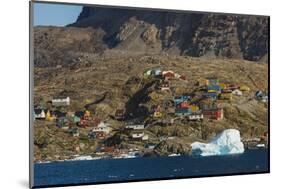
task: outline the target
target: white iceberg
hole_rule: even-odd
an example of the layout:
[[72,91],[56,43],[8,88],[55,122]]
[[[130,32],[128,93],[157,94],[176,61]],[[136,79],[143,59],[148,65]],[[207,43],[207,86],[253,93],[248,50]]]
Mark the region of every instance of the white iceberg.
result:
[[191,144],[192,150],[192,154],[194,155],[207,156],[220,155],[239,154],[244,152],[244,146],[242,142],[241,143],[240,133],[238,130],[234,129],[229,129],[225,130],[216,136],[211,142],[207,143],[195,142]]

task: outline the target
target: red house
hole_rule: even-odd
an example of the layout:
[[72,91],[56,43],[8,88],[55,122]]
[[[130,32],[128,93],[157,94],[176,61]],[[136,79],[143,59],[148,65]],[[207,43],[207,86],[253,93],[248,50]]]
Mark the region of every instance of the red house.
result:
[[172,71],[163,71],[162,74],[165,78],[166,79],[174,78],[175,76],[174,72]]
[[203,111],[203,114],[204,118],[212,119],[217,120],[221,120],[223,117],[223,109],[221,108],[215,108],[213,109],[208,109]]
[[115,113],[115,119],[120,120],[124,120],[125,118],[125,109],[117,109]]
[[189,103],[186,101],[184,101],[180,103],[177,105],[177,108],[182,108],[180,109],[187,108],[189,107]]
[[181,75],[179,78],[179,79],[183,80],[187,80],[186,76]]

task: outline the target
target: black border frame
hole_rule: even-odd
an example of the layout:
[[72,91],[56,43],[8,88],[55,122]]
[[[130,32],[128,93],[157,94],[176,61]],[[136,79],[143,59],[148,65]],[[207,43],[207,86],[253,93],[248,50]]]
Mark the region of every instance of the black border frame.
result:
[[[252,175],[263,174],[270,173],[271,168],[270,159],[270,142],[271,144],[270,135],[270,73],[270,15],[241,14],[235,13],[211,12],[198,11],[169,9],[157,8],[135,7],[111,5],[91,4],[81,3],[58,2],[34,0],[30,0],[29,3],[29,188],[39,188],[60,187],[75,186],[96,185],[103,184],[126,183],[150,181],[174,180],[194,178],[222,177],[227,176]],[[124,180],[120,181],[98,182],[94,182],[75,184],[62,184],[48,185],[34,186],[34,173],[33,150],[33,102],[33,59],[34,61],[33,36],[34,32],[33,31],[33,4],[36,3],[54,4],[67,5],[74,5],[94,7],[107,8],[126,9],[141,10],[158,11],[162,11],[180,13],[185,13],[214,14],[222,14],[242,16],[262,16],[268,18],[268,79],[268,135],[268,171],[255,172],[223,174],[203,175],[191,176],[169,177],[146,179]]]

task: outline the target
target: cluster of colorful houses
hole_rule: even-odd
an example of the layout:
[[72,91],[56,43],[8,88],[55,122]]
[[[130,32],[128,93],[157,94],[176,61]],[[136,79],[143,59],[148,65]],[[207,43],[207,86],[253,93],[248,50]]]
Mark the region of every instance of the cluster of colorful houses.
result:
[[[199,90],[199,96],[194,94],[184,94],[175,96],[166,102],[154,105],[151,108],[151,116],[156,120],[164,120],[169,109],[173,117],[177,117],[186,118],[190,121],[201,121],[204,119],[219,120],[223,119],[224,115],[223,108],[219,107],[218,102],[222,100],[225,101],[232,101],[233,95],[240,96],[250,91],[249,87],[245,85],[238,86],[234,84],[227,84],[214,77],[197,80],[197,87],[195,88]],[[110,136],[113,129],[108,123],[92,115],[90,111],[63,112],[59,111],[57,107],[68,106],[70,105],[70,98],[60,96],[52,99],[51,103],[54,110],[46,109],[39,107],[35,107],[34,112],[34,119],[44,120],[54,122],[59,128],[68,130],[73,137],[79,137],[79,128],[91,128],[88,132],[88,136],[89,140],[94,140],[96,139],[103,140]],[[148,69],[144,71],[144,77],[150,77],[157,78],[161,81],[159,91],[171,91],[170,86],[170,82],[175,79],[186,82],[187,80],[185,76],[178,74],[171,70],[163,71],[158,68],[154,69]],[[145,125],[143,121],[138,121],[132,120],[123,123],[122,130],[128,131],[132,140],[148,141],[149,137],[145,132]],[[126,119],[126,109],[116,109],[115,115],[115,119],[124,122]],[[266,94],[261,91],[257,91],[255,94],[256,99],[266,103],[268,99]]]
[[[199,79],[196,85],[202,92],[199,97],[192,94],[184,94],[180,96],[175,96],[173,100],[174,110],[174,115],[183,117],[184,116],[188,118],[188,120],[192,121],[196,120],[199,121],[204,119],[204,118],[208,119],[219,120],[223,119],[223,109],[218,107],[218,101],[232,101],[234,95],[237,96],[241,96],[245,93],[249,93],[250,89],[247,85],[238,85],[221,82],[218,78],[214,77],[210,77],[205,79]],[[170,84],[171,80],[178,79],[178,80],[187,81],[186,77],[175,72],[171,70],[163,71],[159,68],[155,68],[151,69],[144,70],[144,77],[152,77],[161,79],[159,90],[164,91],[171,91]],[[163,117],[163,108],[160,104],[153,107],[153,117],[159,119]],[[263,102],[267,102],[268,98],[262,91],[256,91],[256,99]]]
[[[90,111],[87,110],[83,111],[69,112],[65,113],[58,110],[52,111],[51,110],[38,107],[34,108],[34,120],[43,120],[52,122],[56,122],[55,123],[57,127],[65,130],[69,130],[69,133],[74,137],[79,137],[79,128],[86,128],[90,127],[92,129],[88,133],[88,138],[91,140],[96,139],[103,140],[107,138],[110,134],[113,129],[109,124],[96,117],[92,116]],[[145,141],[148,140],[148,135],[144,133],[144,124],[140,122],[132,121],[125,123],[122,129],[130,131],[131,138],[135,140],[141,140]],[[59,97],[52,100],[52,102],[55,102],[53,106],[55,107],[64,106],[70,106],[70,97]],[[116,109],[116,120],[124,120],[124,114],[125,114],[124,110]]]
[[[112,129],[109,124],[100,120],[99,118],[91,116],[91,112],[87,110],[83,111],[69,112],[62,112],[58,110],[53,111],[49,109],[45,109],[40,107],[35,107],[34,110],[34,119],[40,120],[44,120],[52,122],[54,122],[57,127],[65,130],[69,130],[70,134],[75,137],[79,137],[79,128],[77,127],[85,128],[91,126],[92,130],[89,131],[88,136],[89,139],[105,139],[107,135],[111,132]],[[68,97],[55,97],[51,102],[53,107],[69,106],[70,104],[70,98]]]

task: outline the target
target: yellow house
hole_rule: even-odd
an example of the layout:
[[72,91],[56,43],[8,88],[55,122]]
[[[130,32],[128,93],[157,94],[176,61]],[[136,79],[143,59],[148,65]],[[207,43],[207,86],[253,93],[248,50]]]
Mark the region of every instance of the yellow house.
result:
[[220,97],[220,99],[228,100],[232,100],[232,93],[221,93],[219,97]]
[[161,118],[162,117],[162,113],[157,111],[153,113],[155,114],[153,115],[155,119],[156,118]]
[[219,85],[222,89],[226,89],[227,87],[228,86],[224,83],[219,83]]
[[205,86],[209,85],[209,80],[201,78],[202,79],[198,79],[197,81],[200,87],[201,86]]
[[197,112],[199,109],[199,107],[195,105],[191,105],[190,107],[192,112]]
[[90,117],[91,114],[89,110],[86,110],[84,114],[85,117]]
[[51,121],[55,120],[55,117],[51,115],[50,111],[48,110],[46,114],[45,120],[46,119],[47,121]]
[[250,91],[250,88],[248,86],[244,85],[243,85],[238,88],[242,91]]
[[218,91],[216,90],[208,90],[208,93],[218,93]]

